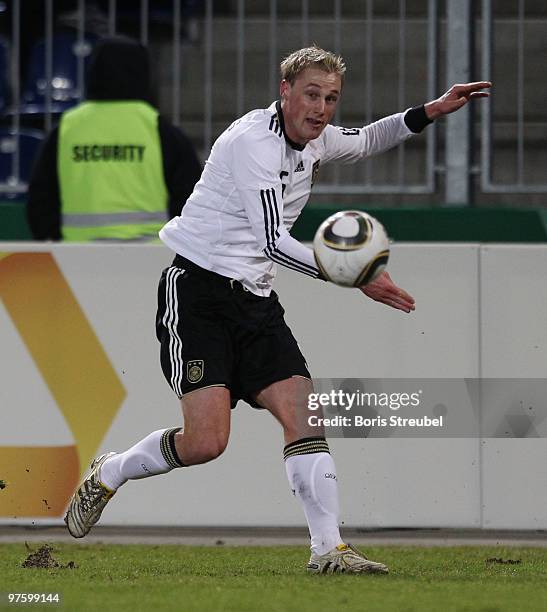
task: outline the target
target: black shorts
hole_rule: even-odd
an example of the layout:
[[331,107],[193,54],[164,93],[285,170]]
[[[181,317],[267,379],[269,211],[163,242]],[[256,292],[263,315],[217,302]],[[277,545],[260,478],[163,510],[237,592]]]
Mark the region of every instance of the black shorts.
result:
[[160,359],[163,372],[172,389],[180,397],[194,390],[211,386],[224,386],[230,389],[233,407],[240,398],[257,407],[252,396],[272,383],[295,376],[310,377],[306,362],[290,329],[284,321],[284,311],[275,292],[268,297],[257,296],[244,288],[240,283],[204,269],[177,255],[172,266],[163,271],[158,288],[158,308],[156,320],[156,335],[161,344]]

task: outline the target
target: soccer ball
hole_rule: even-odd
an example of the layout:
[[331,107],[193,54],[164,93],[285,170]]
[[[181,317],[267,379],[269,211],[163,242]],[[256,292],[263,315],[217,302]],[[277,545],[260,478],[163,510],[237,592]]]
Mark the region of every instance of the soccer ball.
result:
[[313,246],[316,262],[321,272],[326,279],[338,285],[349,287],[356,287],[364,285],[376,278],[386,267],[389,256],[389,240],[382,224],[366,212],[350,210],[339,212],[327,218],[319,227],[314,237]]

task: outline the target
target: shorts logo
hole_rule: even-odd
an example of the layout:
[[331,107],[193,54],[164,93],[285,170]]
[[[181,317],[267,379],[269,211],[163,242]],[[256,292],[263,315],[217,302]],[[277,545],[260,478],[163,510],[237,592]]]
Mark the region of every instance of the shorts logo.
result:
[[192,360],[187,362],[187,378],[190,383],[196,383],[200,381],[203,377],[204,369],[204,360]]

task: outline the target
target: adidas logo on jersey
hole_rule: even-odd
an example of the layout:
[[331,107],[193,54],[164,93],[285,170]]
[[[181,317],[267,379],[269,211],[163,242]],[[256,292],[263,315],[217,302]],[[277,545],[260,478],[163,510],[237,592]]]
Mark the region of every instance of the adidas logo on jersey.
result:
[[294,172],[302,172],[305,170],[304,165],[302,160],[301,160],[296,167]]

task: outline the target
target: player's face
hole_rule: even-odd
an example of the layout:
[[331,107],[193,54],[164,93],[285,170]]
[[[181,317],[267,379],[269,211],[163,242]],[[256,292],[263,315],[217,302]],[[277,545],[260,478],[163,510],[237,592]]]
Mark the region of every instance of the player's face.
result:
[[281,101],[285,125],[285,134],[294,142],[304,145],[311,140],[318,138],[326,126],[333,118],[341,90],[341,76],[335,73],[329,73],[317,68],[307,68],[299,74],[292,85],[284,79],[280,84]]

